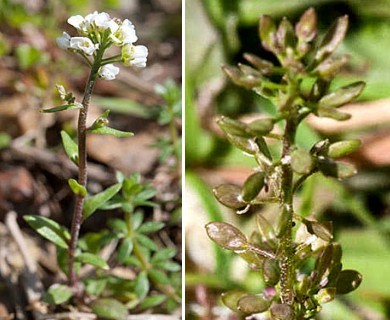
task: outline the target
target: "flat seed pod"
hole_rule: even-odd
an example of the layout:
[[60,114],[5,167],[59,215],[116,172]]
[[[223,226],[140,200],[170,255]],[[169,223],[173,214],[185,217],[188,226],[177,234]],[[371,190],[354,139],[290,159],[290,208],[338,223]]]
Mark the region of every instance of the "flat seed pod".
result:
[[265,118],[263,119],[259,119],[252,122],[248,124],[248,127],[250,131],[251,132],[256,136],[262,136],[266,135],[273,130],[274,123],[273,119],[269,118]]
[[344,38],[346,34],[348,27],[348,16],[346,15],[339,18],[331,27],[325,36],[315,56],[315,60],[320,61],[324,60],[326,58],[335,51],[338,46]]
[[266,311],[269,307],[271,303],[271,301],[266,299],[261,295],[248,295],[243,297],[238,300],[238,310],[243,313],[248,315],[251,314],[260,313]]
[[255,142],[254,139],[235,136],[230,134],[226,134],[227,138],[229,141],[231,143],[236,147],[241,150],[249,154],[249,155],[253,155],[257,153],[259,149],[259,148]]
[[211,240],[212,240],[221,247],[225,249],[234,251],[245,250],[248,244],[245,235],[239,230],[235,227],[227,223],[219,222],[211,222],[206,225],[206,229],[207,233]]
[[248,177],[244,183],[242,190],[242,198],[245,202],[249,202],[256,198],[265,184],[265,176],[264,172],[256,172]]
[[312,41],[315,37],[317,33],[317,16],[315,11],[314,8],[308,8],[310,9],[306,10],[295,27],[295,32],[297,36],[300,41],[308,42]]
[[358,288],[362,280],[362,275],[358,272],[354,270],[342,270],[339,275],[336,285],[336,293],[339,294],[346,294]]
[[247,293],[242,291],[237,290],[233,290],[223,293],[221,296],[222,301],[226,307],[227,307],[233,311],[235,312],[239,312],[238,307],[238,303],[239,299],[247,295]]
[[238,209],[242,208],[246,206],[246,204],[242,199],[241,192],[241,188],[235,185],[229,184],[222,184],[214,189],[213,191],[215,196],[219,202],[228,207],[234,209]]
[[250,137],[250,135],[248,131],[247,125],[237,120],[232,119],[228,117],[223,116],[217,120],[217,123],[222,130],[227,134],[240,137]]
[[365,87],[365,83],[361,81],[358,81],[343,87],[327,95],[320,99],[319,104],[319,108],[327,107],[328,108],[337,108],[346,104],[352,101],[357,97],[358,97]]
[[264,262],[262,269],[263,273],[262,274],[265,282],[267,286],[274,286],[279,282],[280,278],[280,270],[279,263],[277,260],[271,259],[266,259]]
[[333,245],[331,244],[324,249],[317,259],[315,264],[314,273],[312,274],[316,275],[312,278],[314,284],[319,284],[324,280],[323,277],[325,276],[326,272],[331,266],[332,261],[333,257]]
[[291,154],[291,166],[294,172],[301,174],[306,174],[310,172],[313,168],[314,167],[314,163],[312,155],[308,152],[302,149],[295,149]]
[[361,141],[357,139],[353,139],[355,140],[346,140],[333,143],[329,146],[328,155],[331,158],[337,158],[346,156],[352,153],[358,149],[361,145]]
[[272,241],[277,238],[276,237],[274,229],[272,226],[264,216],[260,214],[258,214],[257,213],[256,218],[257,227],[262,239],[262,241]]
[[279,304],[273,303],[270,309],[272,319],[275,320],[290,320],[294,319],[294,312],[291,306],[287,304]]
[[309,233],[313,234],[322,239],[329,242],[333,239],[332,230],[332,226],[331,222],[319,223],[318,221],[306,219],[302,219],[304,220],[302,221],[306,226]]
[[317,164],[320,171],[326,176],[334,177],[338,179],[345,179],[350,177],[356,174],[357,172],[356,168],[351,164],[340,162],[336,162],[330,159],[320,159]]
[[351,118],[351,115],[347,113],[341,112],[338,110],[332,107],[328,107],[324,106],[317,109],[319,110],[316,111],[316,115],[320,117],[324,117],[333,119],[339,121],[343,121],[347,120]]

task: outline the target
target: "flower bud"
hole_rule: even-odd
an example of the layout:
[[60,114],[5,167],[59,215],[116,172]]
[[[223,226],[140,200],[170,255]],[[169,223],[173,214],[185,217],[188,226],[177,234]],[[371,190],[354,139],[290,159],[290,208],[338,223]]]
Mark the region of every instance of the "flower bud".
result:
[[365,86],[365,83],[361,81],[358,81],[343,87],[323,97],[319,102],[318,107],[321,108],[337,108],[346,104],[354,100],[363,90]]
[[308,8],[310,9],[306,10],[295,27],[295,31],[297,36],[299,40],[304,42],[308,42],[312,41],[315,37],[317,32],[317,17],[314,8]]

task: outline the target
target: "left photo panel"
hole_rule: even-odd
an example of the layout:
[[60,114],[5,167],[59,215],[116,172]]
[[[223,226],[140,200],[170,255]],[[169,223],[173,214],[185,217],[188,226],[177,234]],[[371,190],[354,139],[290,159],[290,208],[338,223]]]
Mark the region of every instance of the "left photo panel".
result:
[[179,320],[182,313],[182,67],[182,0],[143,1],[3,0],[0,4],[0,319],[44,320],[50,319]]

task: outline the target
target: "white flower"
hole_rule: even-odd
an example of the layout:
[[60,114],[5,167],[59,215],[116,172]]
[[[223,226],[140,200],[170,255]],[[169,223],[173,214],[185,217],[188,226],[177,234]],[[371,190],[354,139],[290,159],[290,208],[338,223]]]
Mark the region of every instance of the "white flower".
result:
[[84,52],[84,53],[88,55],[92,55],[98,48],[98,44],[94,44],[89,38],[85,37],[72,37],[70,40],[70,47],[71,49],[80,50]]
[[68,49],[70,46],[70,42],[71,38],[69,34],[65,32],[62,33],[64,34],[60,37],[57,37],[56,40],[57,45],[61,48],[64,49]]
[[110,18],[109,14],[105,13],[106,12],[98,13],[94,12],[97,14],[92,18],[91,23],[94,23],[96,27],[100,30],[104,31],[108,29],[113,33],[117,31],[119,27],[119,26],[114,20]]
[[119,68],[115,66],[112,64],[108,64],[103,66],[99,69],[99,74],[102,79],[107,80],[111,80],[115,79],[116,75],[120,74],[119,73]]
[[80,16],[82,15],[77,15],[75,16],[71,16],[67,21],[69,24],[76,28],[76,29],[85,31],[83,27],[84,27],[85,21],[84,17]]
[[145,67],[146,67],[146,64],[148,52],[148,48],[142,45],[135,46],[131,44],[125,44],[122,48],[122,58],[124,65],[128,66]]
[[114,33],[110,35],[110,37],[114,44],[119,46],[127,44],[131,44],[137,41],[138,38],[137,38],[134,25],[127,19],[125,19],[119,27]]

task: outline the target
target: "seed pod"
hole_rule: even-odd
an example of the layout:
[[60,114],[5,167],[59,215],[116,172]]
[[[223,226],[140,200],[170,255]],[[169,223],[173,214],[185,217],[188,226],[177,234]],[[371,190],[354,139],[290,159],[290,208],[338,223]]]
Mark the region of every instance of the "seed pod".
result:
[[276,34],[277,46],[278,50],[284,52],[289,48],[295,48],[296,44],[296,38],[295,36],[293,27],[290,22],[287,18],[283,18],[278,27]]
[[365,83],[361,81],[358,81],[343,87],[323,97],[319,102],[318,107],[321,108],[337,108],[346,104],[352,101],[357,97],[358,97],[365,87]]
[[206,229],[207,233],[211,240],[212,240],[221,247],[225,249],[234,251],[245,250],[248,244],[245,235],[239,230],[235,227],[227,223],[219,222],[211,222],[206,225]]
[[252,122],[248,124],[248,129],[249,127],[250,132],[252,132],[254,136],[262,136],[266,135],[273,130],[274,123],[273,119],[267,118],[264,119],[259,119]]
[[312,171],[313,167],[314,167],[314,163],[312,155],[308,152],[302,149],[295,149],[291,154],[291,166],[293,170],[297,173],[302,174],[307,174]]
[[246,124],[240,121],[232,119],[228,117],[223,116],[217,120],[217,123],[222,130],[227,134],[240,137],[245,137],[247,138],[251,136],[248,132],[248,128]]
[[272,319],[275,320],[290,320],[294,319],[294,312],[291,306],[287,304],[281,304],[273,303],[270,309]]
[[275,24],[269,16],[265,15],[264,15],[260,17],[259,26],[259,33],[260,39],[264,48],[269,51],[273,51],[275,48],[275,40],[276,26]]
[[335,59],[334,59],[330,57],[326,59],[316,67],[313,71],[313,73],[317,75],[321,78],[330,81],[338,74],[343,66],[347,63],[349,59],[349,55],[344,55],[339,58]]
[[277,260],[273,259],[266,259],[262,267],[262,274],[265,282],[267,286],[274,286],[279,282],[280,278],[280,270],[279,263]]
[[235,136],[230,134],[226,134],[226,136],[230,143],[231,143],[236,147],[241,150],[251,155],[252,155],[256,154],[259,150],[259,149],[253,138],[247,138]]
[[246,206],[246,204],[242,199],[241,192],[241,188],[235,185],[229,184],[222,184],[214,189],[213,191],[215,196],[219,202],[228,207],[234,209],[240,209]]
[[313,284],[319,284],[324,280],[323,277],[325,276],[326,272],[331,266],[331,264],[333,256],[333,246],[331,243],[330,245],[326,246],[317,259],[315,265],[314,270],[312,274],[313,276],[312,278]]
[[358,272],[354,270],[344,270],[340,272],[336,285],[336,290],[337,294],[346,294],[358,288],[362,280],[362,275]]
[[326,93],[328,90],[331,82],[321,78],[318,78],[313,85],[311,89],[311,91],[309,95],[309,101],[316,102],[320,100]]
[[256,198],[265,184],[265,176],[264,172],[258,172],[249,176],[246,180],[243,186],[242,193],[242,198],[245,202],[249,202]]
[[335,51],[338,46],[345,37],[348,26],[348,16],[346,15],[339,18],[331,27],[325,36],[321,43],[320,47],[316,53],[315,58],[316,61],[322,61]]
[[327,155],[331,158],[337,158],[345,156],[350,154],[357,150],[361,145],[361,141],[357,139],[353,140],[347,140],[341,141],[334,143],[329,146],[328,154]]
[[274,65],[270,62],[259,57],[255,55],[247,53],[244,53],[244,58],[258,70],[259,70],[261,74],[266,75],[271,75],[273,71]]
[[257,226],[262,240],[264,242],[272,241],[276,239],[275,231],[274,230],[271,224],[265,219],[263,215],[259,214],[257,214],[256,217]]
[[326,159],[319,159],[317,163],[319,170],[326,176],[334,177],[341,180],[344,179],[348,178],[356,174],[357,172],[356,168],[351,164],[340,162],[336,162],[330,159],[324,158]]
[[244,74],[241,70],[236,67],[230,66],[222,66],[223,71],[227,74],[227,75],[236,85],[241,86],[247,89],[251,89],[259,85],[261,78],[257,77],[255,77],[252,75]]
[[330,302],[334,300],[336,292],[336,288],[330,287],[332,288],[326,288],[319,290],[319,291],[315,297],[320,304],[324,304]]
[[222,292],[221,298],[224,305],[230,309],[235,312],[238,312],[238,308],[237,307],[239,299],[247,295],[245,292],[237,290],[233,290],[223,293]]
[[265,142],[264,138],[260,136],[255,139],[255,143],[256,143],[259,149],[264,155],[266,157],[271,160],[272,160],[272,157],[269,149],[266,142]]
[[313,234],[327,242],[331,241],[333,239],[332,228],[332,223],[330,222],[320,223],[317,221],[313,220],[303,219],[302,222],[306,225],[307,231],[311,234]]
[[317,16],[315,11],[314,8],[308,8],[310,9],[306,10],[295,27],[295,32],[299,40],[304,42],[308,42],[312,41],[315,37],[317,32]]
[[250,267],[254,268],[259,269],[262,267],[264,261],[264,257],[259,255],[254,252],[249,250],[244,250],[246,251],[238,252],[238,254],[239,256],[248,263]]
[[248,315],[251,314],[260,313],[266,311],[269,307],[271,303],[271,301],[266,299],[261,295],[248,295],[243,297],[238,300],[238,310],[243,313]]
[[320,117],[324,117],[333,119],[339,121],[343,121],[347,120],[351,118],[351,115],[347,113],[341,112],[338,110],[332,107],[321,107],[316,111],[316,115]]

